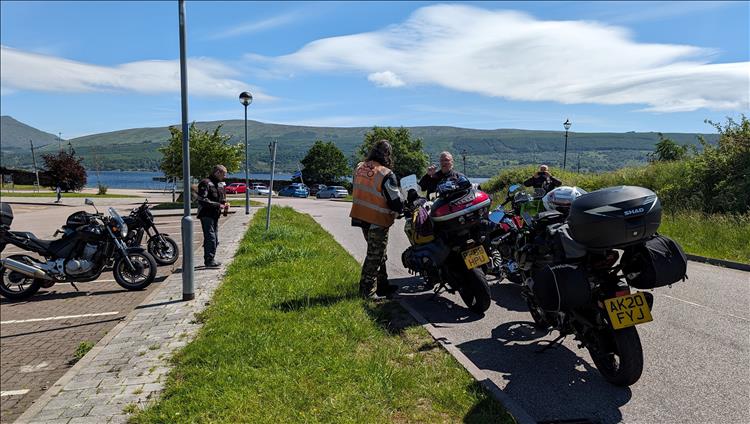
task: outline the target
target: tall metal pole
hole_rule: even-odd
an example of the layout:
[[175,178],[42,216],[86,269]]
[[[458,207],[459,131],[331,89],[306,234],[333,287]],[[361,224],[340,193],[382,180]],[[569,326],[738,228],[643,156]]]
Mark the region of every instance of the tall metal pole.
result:
[[62,151],[61,142],[61,132],[59,132],[58,135],[58,143],[59,151]]
[[269,147],[271,149],[272,161],[272,165],[270,182],[268,198],[267,214],[266,225],[266,230],[268,231],[270,227],[270,222],[271,206],[273,187],[275,170],[276,154],[277,141],[275,139]]
[[191,185],[190,162],[190,151],[188,117],[186,48],[185,13],[185,0],[178,0],[179,16],[180,71],[181,83],[181,98],[183,149],[183,194],[184,212],[182,220],[182,237],[183,257],[182,268],[183,300],[186,301],[195,299],[194,287],[193,244],[193,220],[191,216]]
[[34,149],[33,142],[34,141],[30,140],[31,149],[33,164],[35,174],[36,178],[36,185],[37,191],[40,187],[39,176],[35,158],[35,154]]
[[245,181],[246,185],[245,192],[246,196],[245,197],[246,202],[245,207],[245,212],[248,216],[250,212],[250,199],[249,192],[250,188],[249,183],[249,154],[248,149],[247,126],[247,104],[244,107],[244,127],[245,157]]
[[565,171],[566,167],[567,147],[568,141],[568,129],[566,129],[565,136],[564,158],[563,168]]
[[461,155],[462,153],[463,165],[463,171],[465,177],[466,175],[466,150],[462,150]]

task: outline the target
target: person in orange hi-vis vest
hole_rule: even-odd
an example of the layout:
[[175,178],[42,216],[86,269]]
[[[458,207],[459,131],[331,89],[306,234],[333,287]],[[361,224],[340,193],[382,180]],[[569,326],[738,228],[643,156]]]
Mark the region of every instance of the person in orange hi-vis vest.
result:
[[379,140],[374,145],[365,161],[358,164],[355,170],[353,180],[353,200],[350,215],[353,225],[361,228],[367,244],[367,253],[362,268],[359,289],[360,296],[368,299],[379,300],[392,295],[397,291],[398,286],[389,284],[386,268],[388,232],[396,217],[402,212],[403,202],[395,174],[391,171],[392,163],[392,149],[388,140]]

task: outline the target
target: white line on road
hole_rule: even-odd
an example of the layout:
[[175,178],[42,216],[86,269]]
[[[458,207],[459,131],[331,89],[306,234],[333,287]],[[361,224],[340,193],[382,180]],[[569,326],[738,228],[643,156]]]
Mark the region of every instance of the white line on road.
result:
[[23,389],[19,390],[15,390],[5,391],[0,392],[0,397],[12,396],[23,395],[29,392],[31,390],[27,389]]
[[34,366],[30,365],[25,365],[20,367],[20,372],[23,373],[30,373],[40,371],[50,366],[47,362],[41,362],[41,363]]
[[115,311],[113,312],[108,312],[89,314],[74,315],[62,316],[57,316],[42,318],[38,318],[22,320],[16,320],[0,321],[0,324],[15,324],[22,323],[35,322],[70,319],[81,318],[95,317],[116,315],[120,312]]
[[722,315],[725,315],[745,321],[750,321],[750,319],[744,318],[727,312],[716,310],[706,306],[682,299],[668,295],[662,293],[661,297],[662,296],[682,302],[688,304],[715,312]]

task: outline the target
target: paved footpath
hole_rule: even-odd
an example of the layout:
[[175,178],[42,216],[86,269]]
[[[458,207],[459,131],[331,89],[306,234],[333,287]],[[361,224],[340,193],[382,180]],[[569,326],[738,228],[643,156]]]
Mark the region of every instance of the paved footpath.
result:
[[[225,263],[218,269],[196,268],[195,275],[196,295],[193,301],[183,303],[181,273],[175,273],[164,280],[147,298],[101,339],[87,355],[71,368],[25,412],[17,419],[16,423],[126,423],[129,415],[124,411],[134,407],[143,408],[161,392],[165,377],[169,370],[168,361],[171,354],[188,343],[195,335],[200,326],[195,320],[195,314],[203,310],[209,302],[237,248],[255,208],[249,217],[243,213],[235,213],[224,221],[220,231],[220,242],[216,259]],[[198,245],[196,258],[200,259],[200,245]]]

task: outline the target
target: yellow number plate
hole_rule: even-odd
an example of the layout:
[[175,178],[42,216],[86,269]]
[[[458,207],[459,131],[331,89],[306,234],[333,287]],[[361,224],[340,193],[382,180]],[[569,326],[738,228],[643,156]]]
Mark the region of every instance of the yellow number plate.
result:
[[462,252],[463,258],[468,269],[472,269],[476,267],[480,266],[489,262],[489,259],[482,245],[480,245],[469,250]]
[[651,312],[643,292],[636,292],[636,293],[628,295],[605,300],[604,304],[610,318],[611,324],[614,329],[620,329],[652,321]]

